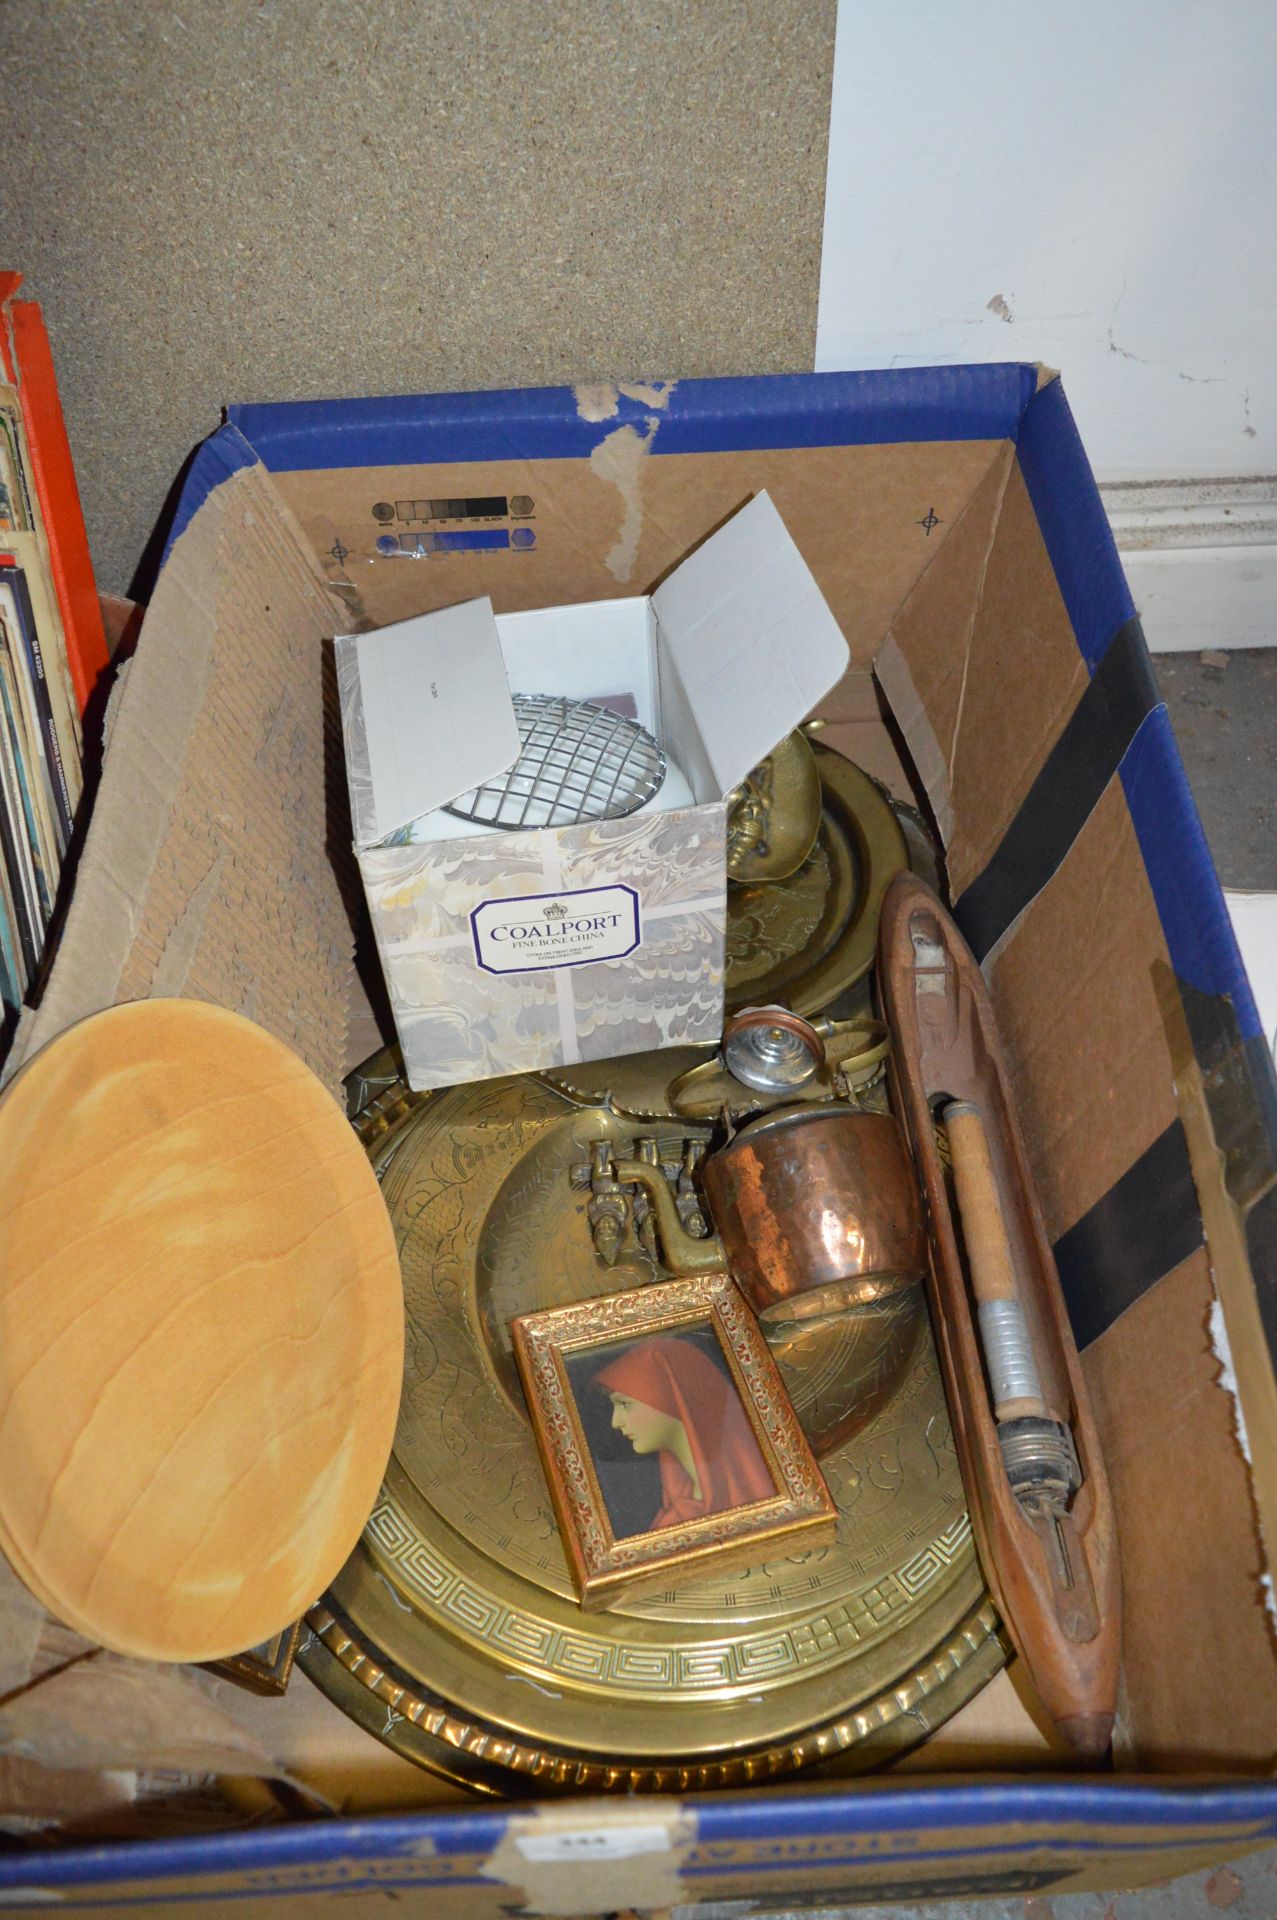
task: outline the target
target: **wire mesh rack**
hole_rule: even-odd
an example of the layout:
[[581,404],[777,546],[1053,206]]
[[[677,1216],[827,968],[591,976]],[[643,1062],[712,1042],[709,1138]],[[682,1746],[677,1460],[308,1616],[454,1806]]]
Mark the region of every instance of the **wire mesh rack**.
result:
[[665,779],[666,759],[654,736],[636,722],[595,703],[556,695],[512,695],[521,745],[517,759],[504,773],[446,804],[446,811],[476,824],[506,830],[569,826],[587,821],[626,817],[655,796]]

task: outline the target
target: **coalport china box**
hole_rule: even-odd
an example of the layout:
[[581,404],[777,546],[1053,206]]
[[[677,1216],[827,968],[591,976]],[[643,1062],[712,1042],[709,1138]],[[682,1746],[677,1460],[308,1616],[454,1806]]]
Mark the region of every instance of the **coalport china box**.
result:
[[[726,907],[725,797],[845,674],[848,649],[810,571],[766,494],[750,501],[648,595],[498,614],[488,596],[334,642],[357,858],[410,1087],[426,1089],[651,1049],[716,1042],[722,1028]],[[554,707],[531,739],[545,766],[509,792],[500,782],[520,751],[512,692],[531,698],[588,702],[595,713],[575,777],[549,731]],[[574,789],[597,767],[605,799],[640,757],[627,722],[637,722],[662,751],[646,802],[575,823]],[[459,796],[475,811],[477,788],[492,817],[519,824],[486,829],[447,806]],[[626,728],[616,747],[613,716]]]
[[[1213,870],[1093,480],[1058,380],[1007,365],[238,408],[198,454],[185,483],[165,562],[121,699],[57,960],[19,1044],[28,1053],[71,1021],[117,999],[188,992],[243,1010],[292,1045],[332,1087],[375,1045],[376,955],[354,958],[362,920],[327,642],[486,597],[499,615],[648,595],[749,501],[768,493],[847,640],[851,667],[820,705],[826,742],[929,807],[944,841],[950,894],[993,993],[1039,1191],[1103,1441],[1118,1523],[1124,1597],[1123,1675],[1112,1772],[1086,1772],[1047,1752],[1047,1771],[1016,1771],[1018,1750],[947,1739],[941,1722],[953,1648],[882,1712],[932,1735],[901,1770],[849,1782],[838,1743],[804,1775],[705,1794],[671,1761],[654,1796],[545,1796],[529,1776],[522,1804],[448,1805],[409,1812],[108,1849],[34,1848],[0,1861],[4,1902],[85,1912],[142,1903],[155,1913],[238,1912],[249,1894],[280,1915],[369,1911],[388,1894],[430,1896],[449,1915],[562,1914],[738,1901],[751,1907],[1126,1886],[1162,1880],[1277,1838],[1277,1663],[1265,1545],[1277,1540],[1277,1293],[1272,1072]],[[271,1710],[277,1758],[305,1774],[287,1733],[311,1686],[304,1674]],[[425,1733],[380,1702],[379,1738],[404,1756]],[[343,1679],[348,1704],[385,1677],[364,1664]],[[456,1770],[473,1759],[464,1728],[452,1729]],[[848,1753],[876,1731],[850,1718]]]

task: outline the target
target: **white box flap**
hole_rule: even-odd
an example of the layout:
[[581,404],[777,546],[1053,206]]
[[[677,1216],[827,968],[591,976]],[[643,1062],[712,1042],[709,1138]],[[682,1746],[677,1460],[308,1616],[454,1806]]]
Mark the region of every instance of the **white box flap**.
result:
[[366,634],[343,637],[335,643],[353,827],[357,844],[366,847],[500,773],[514,763],[521,749],[492,602],[484,597]]
[[845,673],[850,655],[845,640],[817,584],[767,493],[761,493],[679,566],[652,596],[662,642],[675,664],[722,794],[728,792],[796,726]]

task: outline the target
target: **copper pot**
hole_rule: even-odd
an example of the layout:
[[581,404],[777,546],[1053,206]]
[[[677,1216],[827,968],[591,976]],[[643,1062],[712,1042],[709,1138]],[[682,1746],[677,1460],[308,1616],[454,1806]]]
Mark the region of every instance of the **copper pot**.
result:
[[704,1165],[703,1177],[710,1209],[727,1254],[729,1268],[757,1313],[773,1318],[807,1318],[882,1298],[926,1276],[927,1252],[916,1180],[899,1130],[893,1117],[828,1104],[784,1108],[750,1124]]

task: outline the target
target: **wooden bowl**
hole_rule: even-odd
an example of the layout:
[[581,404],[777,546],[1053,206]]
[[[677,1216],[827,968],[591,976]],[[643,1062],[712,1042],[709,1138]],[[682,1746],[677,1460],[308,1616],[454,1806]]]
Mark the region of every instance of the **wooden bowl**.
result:
[[322,1591],[351,1551],[375,1500],[395,1428],[403,1365],[403,1303],[395,1238],[370,1164],[335,1100],[287,1046],[242,1017],[198,1001],[154,1000],[116,1007],[73,1026],[36,1056],[0,1099],[0,1546],[50,1612],[105,1647],[145,1658],[192,1661],[219,1658],[274,1636]]

